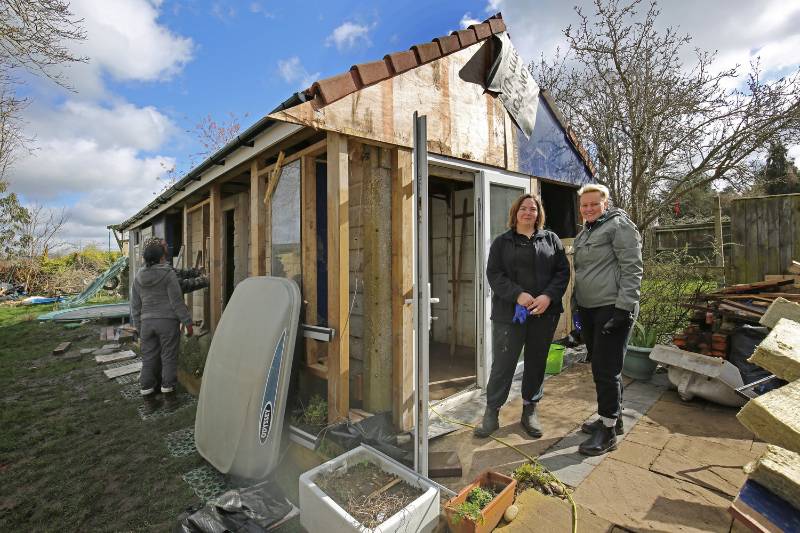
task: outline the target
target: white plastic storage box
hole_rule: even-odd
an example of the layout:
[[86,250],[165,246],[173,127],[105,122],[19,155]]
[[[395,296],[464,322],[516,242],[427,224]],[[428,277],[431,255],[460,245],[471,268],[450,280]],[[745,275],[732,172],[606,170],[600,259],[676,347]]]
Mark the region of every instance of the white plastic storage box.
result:
[[[440,499],[438,487],[429,480],[406,468],[387,459],[367,448],[360,446],[313,469],[302,474],[299,479],[299,493],[300,521],[303,527],[310,532],[339,533],[362,532],[386,533],[393,532],[431,532],[437,524],[440,512]],[[407,506],[374,529],[368,529],[351,516],[318,487],[314,481],[318,476],[355,465],[365,460],[377,465],[383,470],[396,475],[410,485],[425,492]]]

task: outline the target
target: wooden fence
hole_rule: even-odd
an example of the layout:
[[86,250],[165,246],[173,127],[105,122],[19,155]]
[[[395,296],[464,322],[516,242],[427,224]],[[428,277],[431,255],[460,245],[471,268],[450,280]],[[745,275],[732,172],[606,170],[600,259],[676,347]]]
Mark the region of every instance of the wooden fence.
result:
[[[645,239],[645,244],[648,248],[650,253],[655,253],[673,250],[687,249],[688,254],[699,259],[704,263],[712,266],[716,264],[715,249],[715,226],[713,222],[682,224],[652,227]],[[723,242],[729,242],[731,235],[731,227],[728,221],[722,220],[722,234]],[[726,262],[730,259],[729,250],[725,250],[725,258]]]
[[759,197],[743,198],[733,200],[731,206],[731,239],[723,241],[731,260],[726,260],[726,278],[728,283],[749,283],[763,280],[767,274],[784,274],[792,261],[800,258],[800,194],[788,194]]

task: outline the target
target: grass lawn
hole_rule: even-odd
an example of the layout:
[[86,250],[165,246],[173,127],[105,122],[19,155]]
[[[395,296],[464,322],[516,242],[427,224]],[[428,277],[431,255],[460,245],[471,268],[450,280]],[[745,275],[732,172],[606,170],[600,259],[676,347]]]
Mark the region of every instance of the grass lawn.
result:
[[[168,455],[164,437],[171,432],[194,425],[195,406],[185,407],[165,418],[143,421],[136,410],[142,401],[124,399],[120,392],[122,385],[105,377],[91,355],[78,356],[81,348],[96,348],[107,342],[99,340],[98,325],[91,322],[71,331],[56,323],[39,323],[34,319],[37,315],[51,310],[51,306],[21,307],[0,306],[0,481],[0,531],[171,531],[178,515],[199,500],[180,476],[205,462],[196,454],[177,459]],[[66,356],[51,356],[52,349],[62,341],[72,341],[72,347]]]

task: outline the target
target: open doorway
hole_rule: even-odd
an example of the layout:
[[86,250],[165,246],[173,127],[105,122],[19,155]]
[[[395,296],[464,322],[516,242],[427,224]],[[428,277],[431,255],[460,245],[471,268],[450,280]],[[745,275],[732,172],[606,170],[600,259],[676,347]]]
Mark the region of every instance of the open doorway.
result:
[[475,270],[476,244],[474,207],[475,203],[474,174],[435,167],[431,167],[429,186],[429,238],[431,294],[439,302],[433,302],[431,312],[434,319],[431,327],[429,365],[429,398],[433,401],[445,398],[475,385],[477,380],[476,340],[477,336]]
[[577,232],[577,187],[540,180],[540,189],[542,202],[545,209],[547,226],[562,239],[575,237]]
[[233,293],[235,286],[235,235],[236,231],[235,224],[235,211],[231,209],[224,212],[223,225],[223,232],[224,238],[223,242],[224,250],[224,286],[223,305],[226,305]]

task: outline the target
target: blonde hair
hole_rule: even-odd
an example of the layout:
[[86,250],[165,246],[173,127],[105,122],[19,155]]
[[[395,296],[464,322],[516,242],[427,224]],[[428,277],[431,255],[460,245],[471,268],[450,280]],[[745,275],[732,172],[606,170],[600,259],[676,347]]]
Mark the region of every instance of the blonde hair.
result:
[[538,211],[535,226],[535,230],[540,230],[543,228],[545,221],[545,210],[539,197],[535,195],[526,193],[518,197],[513,203],[509,212],[508,229],[516,229],[516,222],[517,214],[523,202],[529,198],[533,200],[536,205]]
[[600,193],[602,200],[608,200],[610,196],[609,190],[606,186],[599,184],[586,184],[579,189],[577,193],[578,197],[581,197],[583,194],[591,192],[596,192]]

